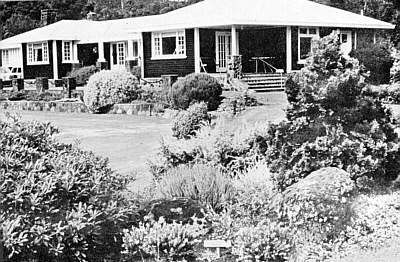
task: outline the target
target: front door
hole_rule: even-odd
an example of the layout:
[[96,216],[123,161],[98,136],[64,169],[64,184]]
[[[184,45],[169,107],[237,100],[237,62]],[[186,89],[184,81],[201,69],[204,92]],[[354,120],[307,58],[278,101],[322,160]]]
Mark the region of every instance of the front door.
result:
[[120,42],[116,43],[112,43],[111,46],[111,69],[113,70],[118,69],[125,69],[126,49],[126,47],[125,42]]
[[232,55],[231,54],[231,33],[229,32],[216,32],[216,72],[226,72],[228,68],[227,69],[228,61],[227,63],[228,56]]
[[340,39],[341,47],[340,45],[341,50],[345,56],[349,56],[350,51],[351,53],[352,47],[352,35],[350,31],[343,31],[341,32],[340,33]]

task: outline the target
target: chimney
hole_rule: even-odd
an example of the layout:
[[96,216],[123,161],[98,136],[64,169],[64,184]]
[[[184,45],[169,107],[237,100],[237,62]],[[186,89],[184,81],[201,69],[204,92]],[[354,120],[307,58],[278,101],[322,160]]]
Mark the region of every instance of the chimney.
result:
[[42,26],[45,26],[55,22],[56,20],[57,14],[57,10],[53,9],[42,9],[41,12],[41,22]]

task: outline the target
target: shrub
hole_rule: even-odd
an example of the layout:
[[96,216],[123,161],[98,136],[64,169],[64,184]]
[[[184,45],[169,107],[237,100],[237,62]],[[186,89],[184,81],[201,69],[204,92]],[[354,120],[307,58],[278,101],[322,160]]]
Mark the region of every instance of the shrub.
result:
[[215,210],[221,210],[222,207],[233,198],[234,193],[234,189],[230,179],[224,174],[212,167],[200,164],[196,164],[191,167],[183,166],[178,167],[168,170],[166,174],[160,178],[160,179],[157,183],[157,188],[163,197],[168,198],[182,197],[198,201],[203,205],[212,207]]
[[349,172],[354,180],[364,177],[371,177],[380,180],[392,180],[398,172],[400,158],[397,136],[394,132],[390,111],[377,100],[363,93],[364,81],[362,70],[357,60],[343,57],[340,53],[340,48],[336,33],[314,42],[312,53],[301,72],[293,76],[286,87],[290,106],[287,111],[288,122],[283,122],[278,125],[271,125],[267,140],[268,148],[266,155],[272,171],[277,174],[275,177],[280,188],[283,189],[314,171],[323,167],[332,166],[339,167]]
[[[199,223],[195,217],[192,223],[183,225],[183,224],[175,222],[168,224],[162,217],[157,221],[153,221],[142,223],[137,227],[133,227],[129,230],[124,230],[124,234],[123,238],[125,250],[129,258],[139,257],[138,259],[146,257],[154,258],[158,261],[175,261],[183,259],[187,261],[195,261],[194,246],[201,242],[200,236],[205,235],[204,223]],[[140,256],[136,255],[139,251]]]
[[206,103],[202,102],[200,103],[196,103],[192,105],[185,111],[180,111],[176,118],[174,120],[172,129],[173,131],[173,135],[179,139],[188,139],[196,134],[196,131],[200,129],[201,125],[209,124],[211,120],[211,116],[208,114],[207,107]]
[[246,91],[238,92],[232,92],[233,94],[223,99],[219,107],[218,106],[218,111],[223,112],[228,112],[231,116],[235,116],[239,114],[241,112],[247,107],[255,106],[259,104],[258,103],[257,99],[254,94],[254,91],[244,90]]
[[191,74],[182,79],[179,80],[173,84],[171,98],[172,96],[172,107],[175,109],[186,109],[192,104],[198,102],[205,102],[208,106],[208,110],[215,110],[217,109],[221,99],[220,97],[222,93],[222,88],[218,80],[213,77],[206,74]]
[[140,92],[139,83],[136,77],[125,71],[111,71],[103,70],[91,76],[84,94],[84,100],[87,107],[95,113],[100,113],[108,111],[110,107],[117,103],[128,103],[138,98]]
[[99,71],[97,67],[92,65],[93,66],[80,67],[82,68],[74,69],[68,73],[68,76],[73,77],[75,77],[76,84],[79,86],[81,86],[86,85],[90,77],[94,74]]
[[393,59],[391,56],[391,51],[387,44],[383,43],[377,44],[370,44],[358,47],[351,52],[350,55],[355,58],[359,60],[366,68],[370,73],[369,77],[366,79],[372,84],[376,84],[376,85],[389,83],[390,79],[390,71],[393,65]]
[[265,153],[267,144],[266,143],[267,126],[262,124],[258,124],[251,126],[245,124],[238,128],[233,128],[227,125],[224,120],[217,121],[216,127],[212,127],[208,125],[202,127],[192,139],[188,140],[173,141],[166,139],[161,140],[161,145],[156,159],[150,163],[151,172],[157,177],[164,173],[169,169],[181,165],[190,165],[196,163],[206,163],[221,169],[225,173],[233,177],[238,173],[244,170],[256,161],[258,157]]
[[126,183],[126,179],[112,172],[107,166],[108,161],[71,145],[62,144],[55,141],[54,137],[58,130],[49,124],[34,121],[30,122],[22,122],[19,118],[12,117],[6,122],[0,122],[0,211],[0,218],[1,222],[0,229],[3,233],[0,242],[4,244],[5,254],[9,261],[71,261],[86,260],[95,261],[112,257],[118,257],[120,253],[122,240],[120,234],[124,225],[125,217],[129,214],[125,208],[126,202],[122,194]]
[[392,54],[391,54],[394,61],[393,60],[393,64],[390,70],[391,83],[396,83],[400,82],[400,53],[397,49],[393,48],[392,50]]

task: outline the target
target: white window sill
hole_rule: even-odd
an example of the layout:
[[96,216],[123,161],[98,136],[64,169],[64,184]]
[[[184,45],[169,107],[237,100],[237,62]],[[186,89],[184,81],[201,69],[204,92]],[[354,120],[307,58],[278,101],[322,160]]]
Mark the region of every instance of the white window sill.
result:
[[46,65],[50,64],[49,61],[43,61],[39,62],[27,62],[27,65]]
[[65,64],[70,63],[72,64],[79,63],[79,60],[64,60],[61,62]]
[[298,64],[302,64],[303,66],[306,62],[306,60],[300,60],[296,63]]
[[166,60],[181,59],[185,59],[188,57],[185,55],[165,55],[163,56],[153,56],[152,55],[151,60]]

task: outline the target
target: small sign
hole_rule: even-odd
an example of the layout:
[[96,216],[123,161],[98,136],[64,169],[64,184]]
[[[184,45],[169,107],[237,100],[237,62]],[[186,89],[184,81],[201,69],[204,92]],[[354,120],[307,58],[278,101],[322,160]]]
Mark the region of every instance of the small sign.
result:
[[226,248],[231,247],[231,241],[219,240],[204,240],[204,247],[209,248]]
[[204,247],[210,249],[216,249],[216,258],[220,258],[220,248],[227,248],[231,247],[231,241],[219,240],[204,240]]

